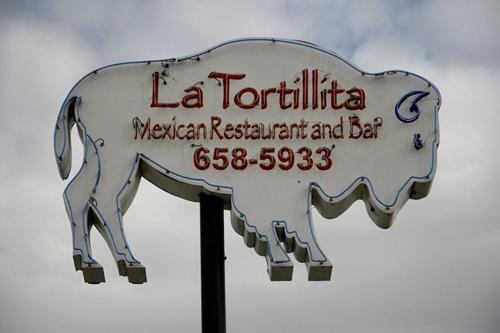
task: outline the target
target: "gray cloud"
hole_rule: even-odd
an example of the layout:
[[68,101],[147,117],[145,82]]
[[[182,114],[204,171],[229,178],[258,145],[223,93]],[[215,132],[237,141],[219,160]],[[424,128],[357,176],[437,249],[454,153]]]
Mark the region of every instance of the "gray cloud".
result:
[[[172,197],[144,181],[125,221],[129,241],[148,269],[148,284],[134,287],[119,277],[103,239],[93,234],[94,253],[105,268],[107,284],[94,286],[84,284],[80,273],[73,272],[71,253],[71,234],[61,195],[66,184],[59,180],[53,155],[52,131],[60,104],[73,84],[86,73],[97,67],[120,61],[174,57],[193,53],[228,39],[249,36],[275,36],[308,40],[344,55],[366,71],[402,68],[424,75],[438,86],[443,96],[439,165],[433,189],[428,199],[408,202],[390,230],[377,229],[370,220],[359,202],[334,222],[314,215],[319,241],[335,267],[332,282],[309,283],[303,265],[295,263],[294,281],[287,283],[269,283],[263,259],[244,246],[242,239],[226,224],[228,332],[318,332],[325,331],[358,332],[499,332],[500,274],[499,178],[495,175],[500,166],[496,128],[500,122],[495,96],[500,83],[498,1],[455,2],[437,1],[396,2],[388,1],[340,2],[319,1],[312,3],[293,1],[259,2],[121,1],[59,2],[50,0],[38,2],[0,2],[0,142],[2,185],[0,191],[0,259],[2,263],[0,282],[0,332],[172,331],[179,332],[200,331],[200,301],[198,205]],[[76,144],[74,166],[81,163],[81,145]]]

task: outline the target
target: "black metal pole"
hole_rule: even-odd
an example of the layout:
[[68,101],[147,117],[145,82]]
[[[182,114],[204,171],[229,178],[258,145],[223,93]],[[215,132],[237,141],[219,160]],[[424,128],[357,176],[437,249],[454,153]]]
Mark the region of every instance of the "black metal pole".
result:
[[225,274],[224,231],[223,200],[217,197],[211,196],[202,192],[200,195],[200,231],[201,273],[202,333],[226,333],[225,307]]

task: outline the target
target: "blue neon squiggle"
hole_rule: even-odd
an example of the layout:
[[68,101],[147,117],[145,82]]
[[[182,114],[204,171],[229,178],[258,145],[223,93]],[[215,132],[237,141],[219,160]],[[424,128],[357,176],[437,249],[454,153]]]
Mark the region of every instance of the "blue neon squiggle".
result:
[[424,145],[424,141],[423,143],[421,135],[420,133],[415,133],[413,139],[414,147],[418,150],[422,149]]
[[[429,92],[419,91],[413,91],[406,94],[399,100],[395,106],[395,113],[397,118],[402,122],[407,123],[411,123],[415,121],[419,118],[420,114],[420,110],[417,104],[421,99],[429,95],[430,93]],[[403,116],[400,112],[400,107],[402,103],[406,101],[409,97],[414,96],[414,95],[418,95],[417,96],[414,100],[410,106],[409,111],[411,112],[415,112],[415,116],[407,118]]]

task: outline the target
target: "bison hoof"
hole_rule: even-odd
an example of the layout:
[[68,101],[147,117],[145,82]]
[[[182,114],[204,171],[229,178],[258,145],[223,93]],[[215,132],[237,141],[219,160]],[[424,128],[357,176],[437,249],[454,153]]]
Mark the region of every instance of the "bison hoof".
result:
[[126,267],[126,272],[128,279],[129,282],[133,284],[141,284],[147,282],[146,273],[145,267],[143,265],[139,264],[135,264],[135,265]]
[[281,263],[271,263],[269,267],[268,268],[268,273],[271,281],[290,281],[292,280],[293,270],[293,264],[290,260],[289,262]]
[[76,254],[78,255],[73,255],[73,261],[75,269],[75,271],[81,270],[82,268],[82,259],[80,254]]
[[83,266],[81,269],[82,269],[85,282],[91,284],[97,284],[105,282],[104,272],[103,267],[99,264],[93,264],[92,266],[88,266],[88,267]]
[[127,269],[126,265],[125,260],[122,259],[117,261],[117,265],[118,271],[120,276],[127,276]]
[[308,280],[311,281],[328,281],[331,279],[332,267],[331,263],[327,260],[328,261],[320,262],[308,262],[307,261],[306,266],[308,273]]

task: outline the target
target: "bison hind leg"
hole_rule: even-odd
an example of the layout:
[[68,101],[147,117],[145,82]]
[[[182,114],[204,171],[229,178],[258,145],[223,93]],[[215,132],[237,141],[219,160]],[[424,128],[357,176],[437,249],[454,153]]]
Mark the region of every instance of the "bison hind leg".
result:
[[83,273],[85,283],[93,284],[97,284],[105,282],[105,277],[103,267],[99,263],[87,264],[82,263],[82,258],[81,254],[73,254],[73,258],[75,269],[76,271],[81,270]]
[[[94,284],[104,283],[105,281],[104,269],[103,268],[99,263],[94,263],[96,264],[88,265],[82,265],[81,269],[83,273],[85,283]],[[81,256],[79,255],[74,255],[73,257],[74,261],[81,261]]]
[[92,214],[92,222],[105,240],[115,260],[117,266],[118,272],[120,276],[127,276],[129,282],[133,284],[141,284],[147,282],[145,267],[133,256],[125,239],[123,228],[119,228],[119,232],[114,230],[113,226],[109,224],[104,216],[111,216],[112,218],[118,219],[119,211],[111,212],[102,212],[103,208],[99,208],[92,204],[91,206]]
[[73,259],[75,270],[82,270],[85,282],[92,284],[97,284],[105,281],[103,268],[92,256],[90,237],[90,232],[92,224],[89,220],[89,206],[82,197],[83,190],[85,185],[77,174],[74,180],[70,183],[65,191],[64,196],[66,208],[69,216],[72,232],[73,254]]

